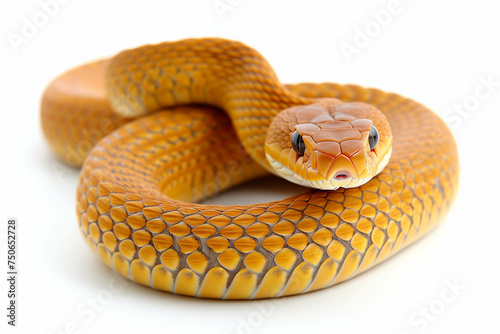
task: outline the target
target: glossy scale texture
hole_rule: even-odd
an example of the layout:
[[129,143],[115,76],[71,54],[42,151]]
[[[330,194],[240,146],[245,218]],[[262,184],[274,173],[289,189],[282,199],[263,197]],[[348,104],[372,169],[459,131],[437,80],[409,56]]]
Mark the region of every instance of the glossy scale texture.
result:
[[[88,244],[109,267],[130,280],[160,290],[191,296],[226,299],[257,299],[299,294],[324,288],[353,277],[381,262],[424,235],[443,219],[456,197],[459,170],[455,142],[446,125],[430,110],[416,102],[398,95],[352,85],[324,84],[305,84],[281,86],[260,56],[241,44],[215,39],[179,41],[174,54],[167,45],[146,46],[138,63],[166,62],[162,68],[177,71],[178,80],[165,88],[158,86],[155,81],[149,84],[168,93],[163,95],[168,103],[211,102],[220,107],[240,111],[229,116],[222,110],[194,105],[173,107],[135,119],[127,119],[114,113],[106,92],[106,71],[110,61],[105,60],[82,66],[59,77],[47,88],[42,101],[42,125],[48,141],[58,156],[71,165],[83,165],[77,191],[76,211],[80,230]],[[241,206],[217,206],[192,203],[244,182],[268,174],[263,149],[266,131],[273,116],[282,109],[320,97],[334,97],[346,102],[353,101],[369,103],[382,111],[389,121],[393,135],[391,160],[380,174],[361,187],[331,191],[314,190],[276,202]],[[205,57],[203,49],[215,45],[221,50],[220,60],[213,60],[215,79],[203,76],[193,81],[189,74],[190,64],[183,61],[185,52],[191,57]],[[240,83],[231,77],[230,84],[240,87],[241,96],[233,99],[224,94],[226,68],[238,66],[244,79]],[[209,97],[215,101],[190,100],[188,90],[201,91],[207,87],[214,90]],[[129,84],[129,90],[138,89],[127,71],[107,79]],[[154,56],[160,46],[169,57]],[[249,64],[242,64],[241,54],[248,55]],[[147,98],[148,103],[154,104],[156,100]],[[133,97],[128,104],[138,103]],[[195,88],[189,82],[198,82]]]

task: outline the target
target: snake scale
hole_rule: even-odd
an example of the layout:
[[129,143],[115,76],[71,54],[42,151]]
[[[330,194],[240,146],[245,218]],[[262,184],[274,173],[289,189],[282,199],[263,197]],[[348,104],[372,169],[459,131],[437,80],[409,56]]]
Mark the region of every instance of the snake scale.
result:
[[[442,120],[426,107],[408,98],[376,89],[330,83],[282,85],[267,62],[258,52],[238,42],[212,38],[204,38],[149,45],[119,53],[115,57],[83,65],[56,78],[44,92],[41,107],[41,122],[47,141],[59,157],[69,165],[82,167],[78,184],[76,212],[81,233],[92,250],[113,270],[134,282],[160,290],[197,297],[225,299],[256,299],[295,295],[328,287],[353,277],[381,262],[424,235],[443,219],[456,197],[459,174],[457,149],[452,135]],[[251,205],[221,206],[202,204],[202,200],[234,186],[270,173],[279,174],[293,182],[323,189],[308,189],[302,194],[274,202]]]

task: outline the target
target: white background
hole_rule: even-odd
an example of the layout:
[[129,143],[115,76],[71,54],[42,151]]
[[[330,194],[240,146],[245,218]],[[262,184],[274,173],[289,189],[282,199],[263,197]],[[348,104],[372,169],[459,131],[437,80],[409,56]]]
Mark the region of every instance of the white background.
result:
[[[373,12],[387,10],[389,1],[257,1],[253,0],[157,1],[68,1],[32,36],[17,48],[8,40],[15,34],[21,34],[23,25],[43,10],[38,1],[2,0],[0,7],[1,81],[0,141],[1,145],[0,199],[1,241],[0,327],[6,329],[5,226],[8,216],[19,219],[19,292],[18,327],[8,332],[71,333],[75,326],[78,333],[107,333],[111,331],[161,333],[388,333],[499,332],[500,288],[498,236],[500,232],[498,153],[500,115],[500,26],[498,1],[401,1],[400,9],[378,33]],[[352,83],[394,91],[422,102],[447,120],[457,140],[461,161],[461,183],[459,196],[447,219],[430,235],[383,264],[348,282],[319,292],[266,302],[240,301],[233,302],[202,300],[159,292],[130,283],[119,291],[109,288],[109,283],[120,289],[121,282],[87,247],[79,234],[74,209],[74,201],[78,170],[54,168],[58,163],[43,139],[39,119],[39,102],[44,88],[52,78],[71,67],[139,45],[183,38],[217,36],[239,40],[259,50],[270,61],[283,83],[293,83],[302,81]],[[301,189],[276,180],[267,180],[228,193],[210,202],[227,204],[261,202],[297,193]],[[366,45],[359,45],[358,53],[346,58],[340,46],[354,43],[357,34],[366,28],[374,29]],[[213,5],[228,4],[231,9],[219,15]],[[492,80],[495,84],[487,89],[480,80]],[[446,289],[451,284],[460,285],[454,293]],[[90,312],[92,300],[97,300],[96,311]],[[475,97],[478,89],[489,96]],[[466,111],[458,114],[457,106]]]

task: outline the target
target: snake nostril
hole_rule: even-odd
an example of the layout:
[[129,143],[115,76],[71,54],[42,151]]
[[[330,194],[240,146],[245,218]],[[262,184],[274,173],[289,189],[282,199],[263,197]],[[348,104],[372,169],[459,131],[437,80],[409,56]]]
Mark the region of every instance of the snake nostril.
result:
[[336,180],[343,180],[348,178],[351,177],[350,173],[346,171],[340,171],[335,174],[333,178]]

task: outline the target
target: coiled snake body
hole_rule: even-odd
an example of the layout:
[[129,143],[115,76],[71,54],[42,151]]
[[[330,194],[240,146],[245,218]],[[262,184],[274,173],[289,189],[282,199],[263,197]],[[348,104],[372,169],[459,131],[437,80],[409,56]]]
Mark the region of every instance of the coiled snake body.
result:
[[[192,39],[128,50],[112,58],[79,67],[57,78],[46,90],[42,102],[42,125],[49,144],[64,161],[75,166],[83,165],[77,192],[77,213],[80,230],[90,246],[109,267],[130,280],[156,289],[199,297],[229,299],[255,299],[293,295],[321,289],[346,280],[374,266],[425,234],[444,217],[454,200],[458,184],[457,150],[452,136],[445,124],[430,110],[416,102],[398,95],[352,85],[324,84],[281,85],[268,63],[254,50],[240,43],[219,39]],[[336,190],[312,190],[277,202],[239,206],[217,206],[194,203],[240,183],[265,175],[271,171],[300,184],[326,189],[343,186]],[[378,144],[371,139],[376,126]]]

